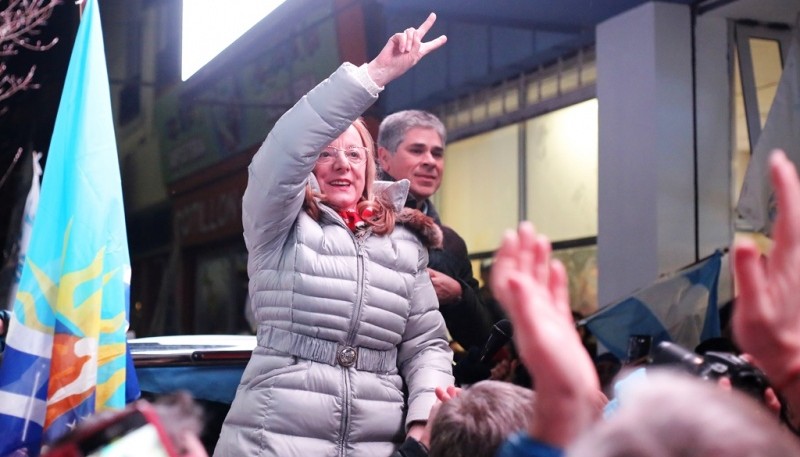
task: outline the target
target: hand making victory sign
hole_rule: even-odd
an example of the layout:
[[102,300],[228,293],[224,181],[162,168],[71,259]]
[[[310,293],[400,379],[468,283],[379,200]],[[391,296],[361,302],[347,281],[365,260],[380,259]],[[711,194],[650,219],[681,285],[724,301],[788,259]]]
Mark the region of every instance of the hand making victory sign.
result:
[[447,40],[446,36],[442,35],[435,39],[427,42],[421,42],[436,20],[436,13],[431,13],[425,21],[417,28],[409,28],[402,32],[394,33],[381,51],[368,65],[368,72],[373,81],[380,86],[384,86],[401,75],[418,63],[420,59],[443,45]]

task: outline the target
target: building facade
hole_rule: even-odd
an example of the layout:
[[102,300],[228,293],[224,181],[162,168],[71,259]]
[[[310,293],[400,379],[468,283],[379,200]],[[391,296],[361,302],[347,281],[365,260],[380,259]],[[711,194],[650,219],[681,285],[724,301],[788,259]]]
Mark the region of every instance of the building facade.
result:
[[[246,166],[277,117],[344,60],[359,64],[378,52],[390,33],[420,22],[431,9],[440,15],[431,35],[448,34],[448,44],[390,86],[366,115],[373,130],[382,117],[399,109],[418,108],[438,113],[448,127],[447,172],[436,201],[444,221],[463,234],[477,263],[491,256],[504,230],[528,218],[550,237],[570,270],[573,307],[584,315],[732,243],[738,229],[734,209],[743,169],[771,102],[769,88],[774,87],[800,5],[788,0],[686,1],[670,2],[627,1],[612,7],[576,8],[582,1],[563,2],[571,16],[542,12],[544,2],[435,2],[383,0],[292,0],[285,3],[187,81],[180,82],[180,0],[138,1],[101,3],[107,49],[126,50],[108,54],[126,201],[133,273],[131,297],[132,327],[140,336],[155,334],[246,332],[246,253],[241,235],[241,196],[246,184]],[[733,290],[729,276],[721,282],[721,301],[730,300]]]

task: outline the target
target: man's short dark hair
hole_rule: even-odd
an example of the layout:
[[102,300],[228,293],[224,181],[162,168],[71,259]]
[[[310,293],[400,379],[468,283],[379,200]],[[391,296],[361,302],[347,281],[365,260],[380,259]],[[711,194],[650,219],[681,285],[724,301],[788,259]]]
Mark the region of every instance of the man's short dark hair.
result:
[[413,128],[429,128],[435,130],[441,138],[442,144],[446,144],[446,129],[440,119],[431,113],[419,110],[404,110],[392,114],[386,117],[380,124],[377,142],[379,146],[385,148],[393,155],[409,130]]

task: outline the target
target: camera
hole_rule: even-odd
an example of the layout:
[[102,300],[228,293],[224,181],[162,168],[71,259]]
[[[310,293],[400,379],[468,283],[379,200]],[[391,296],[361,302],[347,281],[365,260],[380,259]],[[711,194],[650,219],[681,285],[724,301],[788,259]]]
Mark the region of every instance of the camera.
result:
[[653,338],[651,335],[630,335],[628,342],[625,364],[631,366],[646,364],[649,360]]
[[750,395],[761,401],[764,399],[764,392],[769,386],[769,382],[763,372],[735,354],[724,352],[708,352],[701,356],[674,343],[664,341],[658,344],[652,354],[652,364],[664,364],[680,366],[686,371],[703,379],[716,380],[725,377],[729,378],[733,387]]

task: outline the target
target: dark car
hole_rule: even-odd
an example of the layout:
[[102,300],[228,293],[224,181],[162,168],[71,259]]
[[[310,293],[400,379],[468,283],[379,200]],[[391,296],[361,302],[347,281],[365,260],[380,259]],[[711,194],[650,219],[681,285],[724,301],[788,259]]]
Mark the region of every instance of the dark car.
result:
[[223,421],[232,402],[243,371],[256,345],[256,337],[251,335],[179,335],[132,339],[128,343],[142,393],[145,398],[152,399],[160,395],[180,390],[188,391],[203,408],[205,412],[205,427],[201,438],[209,454],[213,451]]

